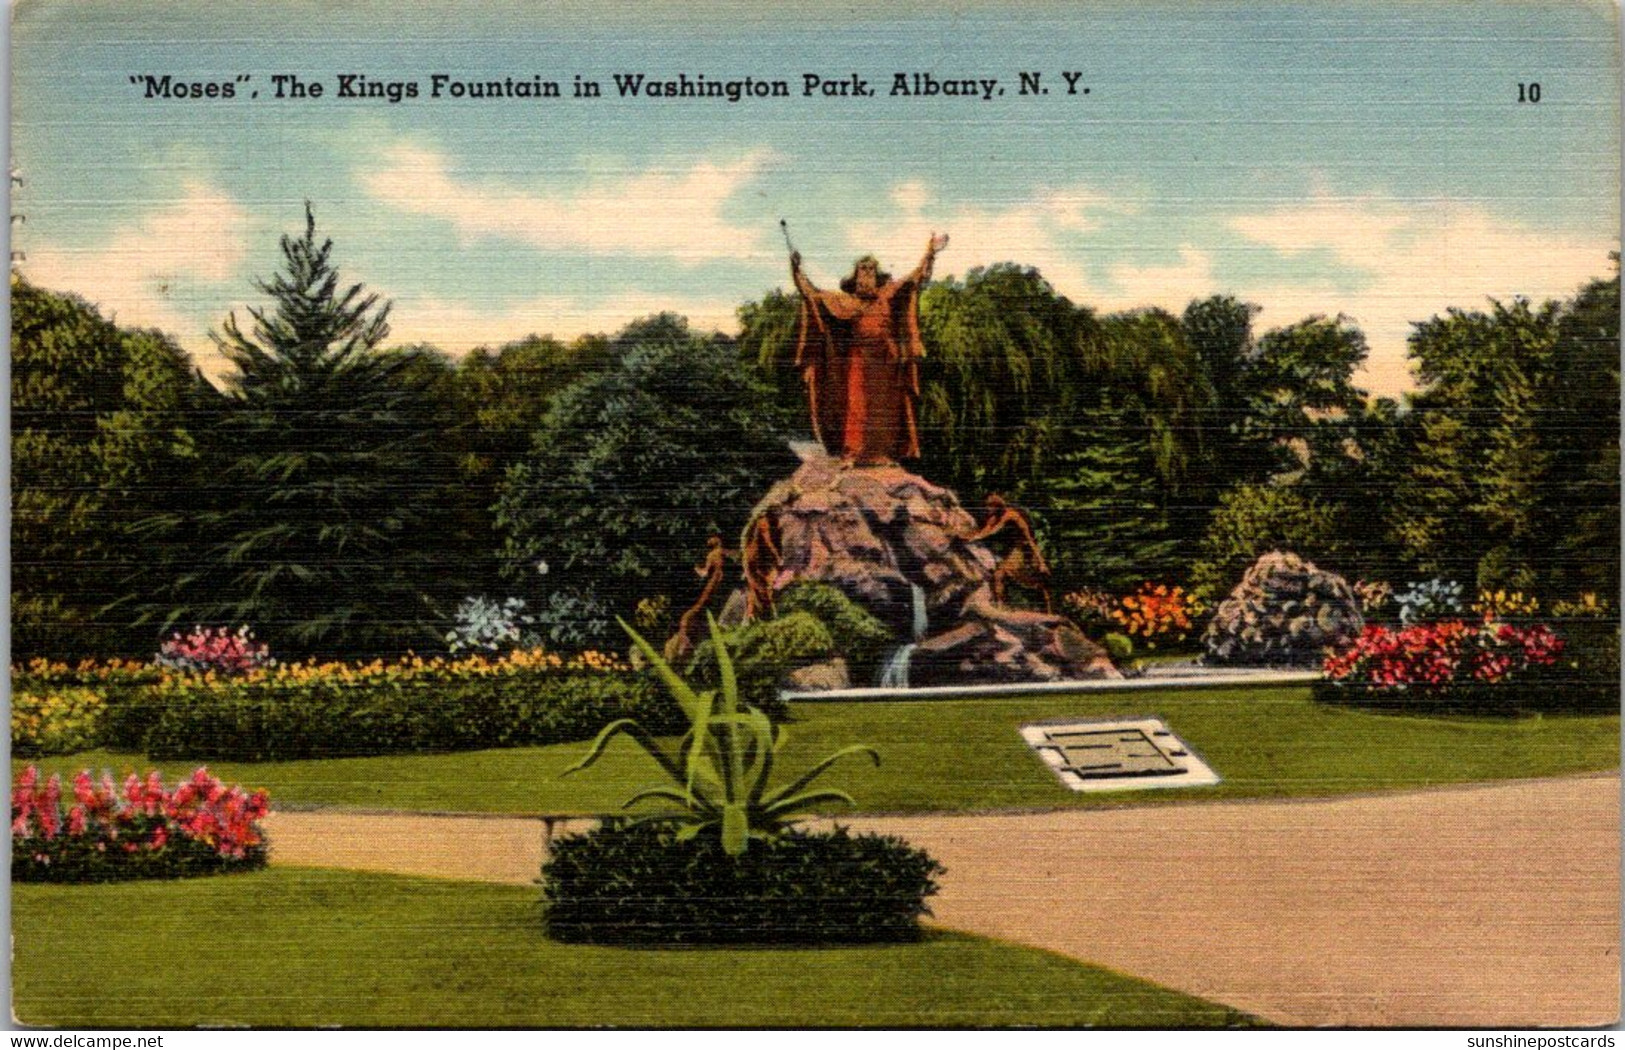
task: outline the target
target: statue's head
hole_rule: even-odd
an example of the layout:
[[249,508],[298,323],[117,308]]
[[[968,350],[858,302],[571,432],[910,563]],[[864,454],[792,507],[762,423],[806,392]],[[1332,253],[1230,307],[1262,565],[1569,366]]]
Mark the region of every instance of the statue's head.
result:
[[841,282],[841,289],[847,293],[862,296],[874,295],[875,291],[890,280],[890,274],[880,271],[879,262],[874,255],[865,255],[856,262],[852,275]]
[[1003,497],[997,494],[990,494],[986,497],[985,504],[988,510],[993,511],[1000,511],[1006,508],[1007,504]]

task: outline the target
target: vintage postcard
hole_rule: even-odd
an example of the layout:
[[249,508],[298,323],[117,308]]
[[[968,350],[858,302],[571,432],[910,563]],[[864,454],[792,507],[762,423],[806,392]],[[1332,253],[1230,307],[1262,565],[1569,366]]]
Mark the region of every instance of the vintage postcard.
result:
[[1260,0],[602,3],[21,0],[11,8],[11,1019],[38,1028],[1580,1028],[1620,1021],[1620,20],[1607,0]]

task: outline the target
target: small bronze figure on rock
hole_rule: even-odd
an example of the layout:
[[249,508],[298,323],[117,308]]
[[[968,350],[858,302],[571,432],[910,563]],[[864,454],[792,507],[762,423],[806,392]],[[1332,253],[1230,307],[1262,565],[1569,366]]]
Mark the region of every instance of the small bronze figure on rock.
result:
[[1046,612],[1053,614],[1052,600],[1048,587],[1050,569],[1040,550],[1028,519],[1024,513],[1010,505],[999,494],[990,494],[986,500],[988,516],[982,528],[965,538],[976,543],[989,539],[1007,530],[1014,533],[1015,543],[994,569],[992,584],[994,600],[1001,605],[1007,604],[1007,585],[1011,583],[1043,594]]

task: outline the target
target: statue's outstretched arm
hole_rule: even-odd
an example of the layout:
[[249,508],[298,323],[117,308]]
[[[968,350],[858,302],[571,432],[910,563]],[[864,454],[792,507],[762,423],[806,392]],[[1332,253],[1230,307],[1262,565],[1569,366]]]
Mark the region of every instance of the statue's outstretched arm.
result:
[[792,279],[798,291],[805,297],[810,300],[815,298],[819,295],[819,291],[806,276],[801,265],[801,257],[799,252],[793,252],[790,257]]
[[922,260],[915,270],[905,277],[903,283],[911,283],[922,284],[929,280],[932,273],[935,255],[949,244],[949,236],[945,233],[940,235],[933,232]]

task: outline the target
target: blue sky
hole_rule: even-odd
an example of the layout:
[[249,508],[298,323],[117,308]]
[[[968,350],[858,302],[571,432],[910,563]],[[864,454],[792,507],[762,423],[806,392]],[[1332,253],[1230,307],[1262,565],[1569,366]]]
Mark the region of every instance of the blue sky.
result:
[[[1410,321],[1495,296],[1561,296],[1608,270],[1619,227],[1619,63],[1615,7],[1587,2],[1297,3],[891,3],[860,15],[824,5],[691,4],[465,4],[453,12],[381,3],[23,0],[15,15],[13,152],[26,181],[15,197],[28,222],[14,235],[31,279],[99,301],[125,322],[163,326],[215,370],[206,334],[229,310],[257,300],[248,280],[276,268],[278,234],[298,227],[308,198],[345,274],[395,300],[395,339],[431,341],[455,354],[536,331],[568,337],[666,308],[727,330],[737,305],[787,281],[778,218],[786,218],[815,280],[831,284],[862,251],[875,251],[894,271],[911,267],[933,228],[953,235],[938,276],[1005,259],[1038,266],[1063,295],[1104,310],[1183,305],[1192,297],[1225,291],[1264,305],[1261,328],[1341,310],[1364,327],[1374,350],[1365,383],[1383,394],[1405,389],[1404,339]],[[348,101],[333,97],[340,72],[426,83],[436,71],[463,78],[599,79],[607,97],[592,101]],[[796,98],[747,101],[616,99],[611,76],[786,78]],[[989,101],[887,97],[895,71],[998,78],[1006,93]],[[185,81],[248,74],[259,99],[145,100],[128,76],[164,73]],[[879,97],[849,100],[798,97],[803,73],[868,78]],[[277,72],[324,83],[328,98],[279,102],[270,97]],[[1042,72],[1049,96],[1020,97],[1019,72]],[[1066,96],[1061,71],[1078,70],[1090,95]],[[1540,103],[1518,104],[1518,83],[1540,83]]]

